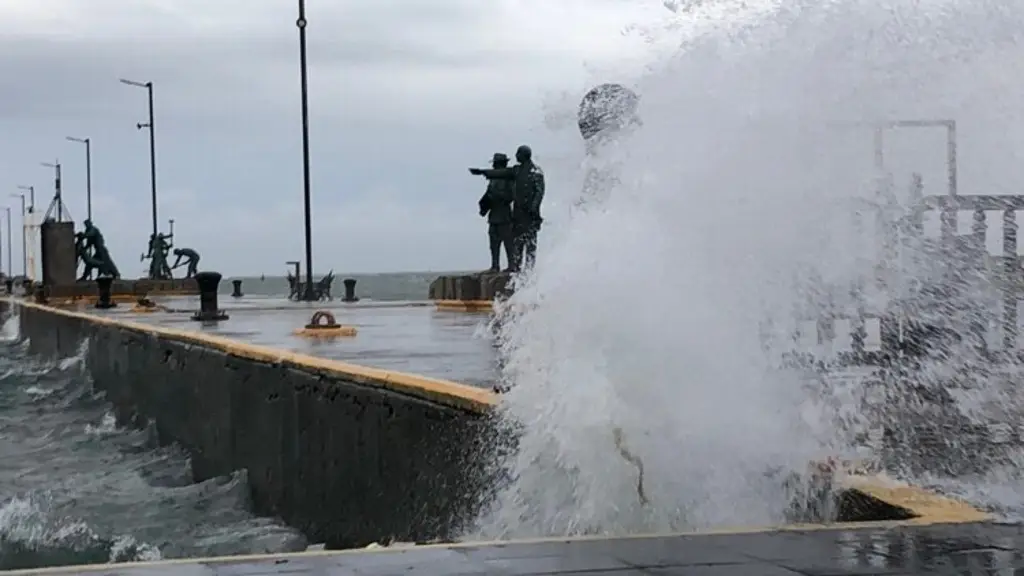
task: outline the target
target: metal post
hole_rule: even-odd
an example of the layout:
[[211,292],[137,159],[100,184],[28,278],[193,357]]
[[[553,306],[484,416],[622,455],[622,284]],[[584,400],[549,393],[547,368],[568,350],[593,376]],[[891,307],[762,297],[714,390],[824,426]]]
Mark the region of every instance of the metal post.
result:
[[23,248],[22,252],[23,258],[23,277],[27,278],[27,228],[25,220],[26,218],[26,210],[24,194],[20,195],[23,224],[23,232],[22,236]]
[[86,155],[86,182],[87,188],[86,192],[87,214],[87,219],[92,220],[91,199],[91,140],[88,138],[78,138],[69,136],[65,138],[69,141],[81,143],[85,145]]
[[175,220],[172,218],[173,219],[169,219],[169,234],[173,239],[174,231],[174,224]]
[[125,79],[121,79],[120,82],[127,85],[145,88],[147,90],[148,102],[148,123],[136,123],[139,130],[145,128],[149,128],[151,187],[152,221],[152,238],[155,239],[158,233],[157,189],[154,114],[153,82],[147,82],[143,83]]
[[13,274],[12,253],[11,224],[11,211],[10,207],[5,207],[6,211],[7,233],[7,266],[9,273]]
[[34,186],[18,186],[19,189],[29,191],[31,203],[26,210],[25,194],[20,194],[22,208],[23,230],[22,238],[23,244],[23,275],[27,280],[29,268],[28,263],[28,232],[30,224],[27,215],[34,212]]
[[306,281],[304,293],[300,296],[302,300],[309,301],[315,300],[315,296],[313,284],[312,258],[311,219],[311,195],[310,172],[309,143],[308,92],[307,58],[306,43],[306,29],[305,0],[298,0],[298,18],[296,22],[299,32],[301,80],[301,104],[303,160],[304,197]]
[[152,219],[152,225],[154,238],[158,231],[157,196],[155,142],[154,113],[153,86],[152,82],[147,82],[146,86],[148,93],[149,129],[150,151],[151,187]]
[[90,221],[92,220],[91,199],[91,140],[87,138],[85,139],[86,153],[87,201],[87,217]]

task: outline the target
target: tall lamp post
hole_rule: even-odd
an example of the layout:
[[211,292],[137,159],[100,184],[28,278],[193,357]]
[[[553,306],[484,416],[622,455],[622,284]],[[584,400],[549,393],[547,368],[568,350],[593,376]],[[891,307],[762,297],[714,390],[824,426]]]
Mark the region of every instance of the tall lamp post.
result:
[[[34,186],[28,185],[19,185],[18,189],[29,192],[29,203],[26,212],[27,216],[23,223],[23,255],[26,263],[25,268],[25,275],[26,279],[35,279],[35,236],[33,228],[35,224],[35,201]],[[32,254],[34,255],[30,266],[28,262],[29,243],[33,244]],[[32,276],[28,275],[31,270]]]
[[59,159],[53,163],[41,162],[42,166],[55,169],[55,194],[53,200],[44,217],[48,217],[50,211],[56,207],[57,213],[56,222],[63,222],[63,211],[64,207],[62,199],[61,166]]
[[173,219],[169,219],[169,234],[172,239],[173,239],[174,231],[174,227],[175,219],[171,218]]
[[7,235],[6,239],[7,247],[7,267],[9,275],[13,275],[12,252],[11,213],[10,207],[4,207],[6,211],[6,219]]
[[26,232],[27,228],[26,215],[26,201],[25,194],[12,194],[9,196],[16,198],[20,198],[21,203],[22,227],[23,232],[22,237],[23,275],[22,273],[23,278],[27,278],[27,244],[26,239],[27,235]]
[[151,189],[152,219],[152,237],[156,238],[158,231],[157,198],[156,167],[155,139],[154,120],[153,89],[153,82],[148,82],[142,83],[121,78],[120,82],[126,85],[145,88],[148,94],[148,123],[137,123],[137,129],[149,128]]
[[86,157],[86,180],[87,194],[86,198],[87,208],[87,219],[92,220],[91,201],[91,140],[88,138],[78,138],[69,136],[65,138],[69,141],[81,143],[85,145]]
[[303,158],[305,238],[306,279],[304,293],[299,297],[305,301],[312,301],[316,300],[313,284],[312,258],[311,217],[311,196],[310,173],[308,91],[307,57],[306,44],[306,29],[307,23],[305,11],[305,0],[298,0],[298,18],[295,23],[299,31],[300,65],[301,73],[301,105]]

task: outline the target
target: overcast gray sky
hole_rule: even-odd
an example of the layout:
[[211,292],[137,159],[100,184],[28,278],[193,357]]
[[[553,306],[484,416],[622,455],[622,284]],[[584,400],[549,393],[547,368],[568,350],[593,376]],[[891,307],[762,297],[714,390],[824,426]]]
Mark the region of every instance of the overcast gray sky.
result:
[[[75,220],[81,222],[86,212],[84,146],[65,141],[65,136],[88,137],[93,141],[93,213],[124,275],[137,276],[151,225],[147,134],[134,126],[146,117],[145,90],[119,84],[119,77],[155,84],[159,217],[161,229],[174,217],[177,244],[201,251],[205,267],[231,275],[284,272],[283,261],[302,258],[302,181],[297,16],[296,0],[0,0],[0,205],[21,185],[35,185],[37,208],[44,211],[53,193],[52,171],[39,163],[59,158],[64,168],[64,199]],[[467,175],[466,166],[484,163],[492,152],[530,142],[541,165],[556,150],[580,145],[572,132],[553,133],[542,125],[546,104],[563,98],[570,103],[595,82],[612,80],[625,61],[645,49],[641,39],[621,32],[661,1],[645,0],[308,0],[312,172],[315,270],[346,272],[471,269],[487,265],[485,225],[474,211],[484,183]]]

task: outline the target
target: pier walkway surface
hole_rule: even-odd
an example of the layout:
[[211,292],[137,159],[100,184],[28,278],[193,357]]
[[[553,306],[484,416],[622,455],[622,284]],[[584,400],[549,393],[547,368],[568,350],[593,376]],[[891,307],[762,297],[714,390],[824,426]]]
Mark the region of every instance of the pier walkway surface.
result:
[[1021,573],[1024,532],[1020,526],[983,523],[920,526],[911,524],[878,524],[862,528],[846,525],[832,529],[788,529],[760,532],[678,535],[425,546],[336,552],[312,552],[273,556],[259,556],[65,568],[19,572],[25,574],[120,576],[268,576],[276,574],[334,576],[418,574],[444,576],[483,575],[543,575],[614,576],[636,575],[745,576],[932,575],[958,574],[1012,575]]
[[[490,338],[480,337],[487,319],[484,315],[439,311],[429,302],[354,302],[296,303],[281,299],[257,298],[220,298],[220,305],[231,317],[226,321],[205,325],[191,320],[191,315],[198,307],[198,297],[154,298],[155,302],[169,310],[146,313],[131,312],[132,305],[125,303],[104,312],[90,306],[82,310],[92,314],[111,316],[133,322],[159,325],[181,330],[196,330],[251,343],[383,369],[416,374],[490,388],[497,379],[496,352]],[[335,315],[338,323],[358,328],[357,336],[326,340],[309,339],[295,336],[292,331],[305,326],[315,310],[327,310]]]

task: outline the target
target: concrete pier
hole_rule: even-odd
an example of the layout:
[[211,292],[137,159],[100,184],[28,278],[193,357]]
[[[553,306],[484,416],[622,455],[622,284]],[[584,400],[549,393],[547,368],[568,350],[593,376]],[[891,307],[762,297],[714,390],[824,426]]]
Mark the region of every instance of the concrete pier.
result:
[[[0,305],[7,312],[17,309],[22,337],[28,338],[32,352],[51,357],[71,357],[88,341],[85,363],[97,389],[104,391],[122,425],[152,422],[162,443],[174,442],[189,452],[196,481],[246,469],[255,513],[277,516],[329,548],[349,550],[21,571],[16,574],[204,575],[345,574],[749,574],[753,576],[835,574],[934,574],[970,563],[1001,570],[1020,560],[1014,552],[1024,541],[1024,532],[1018,527],[992,524],[988,515],[963,502],[854,471],[840,475],[839,523],[662,535],[362,548],[371,543],[447,541],[479,513],[480,495],[489,480],[482,455],[492,439],[488,417],[498,398],[487,389],[377,368],[370,368],[240,341],[227,335],[246,307],[231,310],[232,319],[206,329],[176,313],[131,315],[124,308],[70,310],[5,298]],[[399,307],[349,305],[367,311],[404,310]]]
[[88,341],[85,363],[97,389],[104,391],[120,424],[142,424],[152,420],[161,443],[175,442],[189,452],[196,482],[246,468],[255,513],[278,516],[313,540],[341,550],[384,540],[423,542],[450,538],[466,520],[476,516],[478,482],[484,481],[476,449],[486,433],[485,417],[494,400],[490,391],[436,379],[371,368],[254,345],[206,333],[131,322],[126,319],[7,300],[5,306],[18,306],[21,336],[29,339],[31,352],[50,357],[67,357],[79,353],[81,342]]

